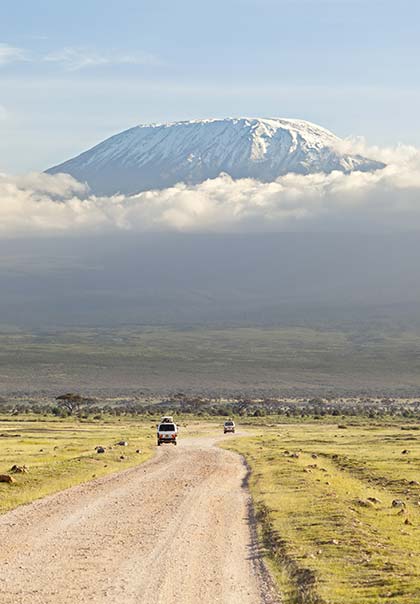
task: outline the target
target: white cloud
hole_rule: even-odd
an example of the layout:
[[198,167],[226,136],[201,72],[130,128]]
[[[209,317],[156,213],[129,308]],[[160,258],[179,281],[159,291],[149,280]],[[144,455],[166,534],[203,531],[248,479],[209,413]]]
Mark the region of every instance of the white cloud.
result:
[[0,66],[15,62],[26,60],[26,54],[24,50],[20,48],[9,45],[4,43],[0,43]]
[[44,61],[59,64],[69,71],[76,71],[87,68],[110,65],[120,65],[124,64],[141,65],[151,65],[159,63],[157,58],[150,54],[146,53],[128,53],[124,54],[118,53],[106,54],[90,49],[72,47],[68,47],[63,49],[50,53],[44,57]]
[[400,147],[393,150],[363,150],[364,154],[388,160],[387,168],[371,173],[341,173],[302,175],[289,174],[271,183],[263,183],[250,179],[234,181],[229,176],[223,175],[195,186],[182,184],[160,191],[150,191],[131,196],[97,197],[89,194],[88,188],[68,175],[29,174],[23,177],[0,175],[0,233],[3,237],[32,234],[44,235],[61,233],[68,235],[98,232],[153,231],[211,232],[341,231],[420,230],[420,150],[409,147]]
[[71,47],[67,47],[56,51],[52,51],[45,55],[35,55],[22,48],[17,47],[4,43],[0,43],[0,66],[16,62],[25,61],[30,61],[34,63],[54,63],[63,67],[69,71],[76,71],[88,68],[111,65],[156,65],[160,64],[160,60],[151,53],[141,52],[126,53],[116,52],[111,52],[105,53],[91,48]]

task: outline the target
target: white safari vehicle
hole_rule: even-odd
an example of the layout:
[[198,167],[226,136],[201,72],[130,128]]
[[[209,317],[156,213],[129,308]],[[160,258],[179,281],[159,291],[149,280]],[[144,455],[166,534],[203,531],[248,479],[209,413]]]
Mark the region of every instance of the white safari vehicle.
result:
[[234,433],[235,433],[235,424],[233,420],[229,420],[224,423],[224,434],[229,433],[227,432]]
[[164,417],[158,425],[157,428],[157,445],[159,446],[163,443],[168,443],[172,444],[177,445],[177,441],[178,431],[177,425],[174,423],[172,418],[168,417]]

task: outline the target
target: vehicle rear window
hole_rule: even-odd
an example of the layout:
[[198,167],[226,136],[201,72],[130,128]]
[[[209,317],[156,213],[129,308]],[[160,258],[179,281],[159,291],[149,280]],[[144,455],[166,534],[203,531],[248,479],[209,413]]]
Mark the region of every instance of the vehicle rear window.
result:
[[233,426],[233,422],[226,422],[225,425],[228,426]]
[[175,426],[174,424],[164,423],[165,424],[161,424],[158,429],[161,432],[168,431],[175,431]]

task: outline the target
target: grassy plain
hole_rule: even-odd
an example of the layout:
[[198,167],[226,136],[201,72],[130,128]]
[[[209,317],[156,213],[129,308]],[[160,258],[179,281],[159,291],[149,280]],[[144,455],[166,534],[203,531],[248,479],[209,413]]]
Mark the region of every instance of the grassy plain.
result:
[[[263,553],[267,557],[279,584],[284,604],[411,604],[420,601],[420,429],[413,420],[407,423],[369,420],[358,418],[338,424],[331,417],[317,421],[279,423],[271,416],[263,420],[254,418],[246,420],[247,425],[240,426],[244,435],[227,437],[222,445],[245,456],[251,470],[249,481],[257,515]],[[12,465],[28,465],[29,473],[15,475],[16,483],[0,485],[0,514],[22,504],[82,482],[141,463],[153,455],[155,449],[154,420],[115,417],[94,421],[10,416],[0,418],[0,474],[9,471]],[[221,419],[199,420],[190,417],[180,420],[188,436],[220,433]],[[96,445],[106,446],[106,454],[95,453]],[[127,440],[128,447],[116,446],[118,440]],[[393,500],[401,500],[404,504],[393,507]]]
[[56,395],[68,391],[96,394],[126,394],[143,392],[160,395],[178,390],[196,394],[252,394],[272,395],[285,394],[303,396],[335,392],[341,394],[367,393],[416,396],[420,385],[420,332],[396,327],[381,328],[378,324],[356,325],[350,322],[348,326],[315,328],[302,326],[204,328],[193,327],[181,328],[136,326],[108,329],[49,330],[33,332],[0,328],[0,396],[15,393],[31,395],[47,394]]
[[[104,416],[101,420],[80,420],[76,418],[61,419],[50,417],[29,416],[25,415],[14,417],[0,415],[0,474],[10,474],[15,480],[14,484],[0,483],[0,514],[20,505],[84,482],[140,464],[153,456],[156,450],[156,424],[159,416],[142,419],[127,417]],[[195,437],[211,434],[220,434],[220,421],[194,421],[189,417],[181,418],[177,417],[181,436]],[[15,474],[9,470],[15,465],[28,467],[28,472]],[[106,449],[105,453],[97,453],[95,447],[102,446]],[[126,441],[128,446],[118,446],[119,441]]]
[[[0,417],[0,474],[10,473],[11,466],[15,465],[28,467],[28,473],[11,474],[15,479],[14,484],[0,483],[0,514],[19,505],[92,479],[139,464],[151,457],[155,449],[155,433],[151,426],[151,421],[128,420],[124,418],[114,418],[109,421],[81,422],[74,419],[35,421],[35,419],[8,419]],[[96,453],[95,446],[104,446],[107,450],[102,454]],[[129,446],[119,446],[115,444],[122,440],[127,441]]]
[[[331,604],[413,604],[420,601],[420,436],[415,425],[368,424],[338,429],[336,424],[311,423],[265,427],[254,436],[236,438],[225,446],[244,455],[251,469],[250,486],[260,523],[261,539],[284,596],[284,604],[326,603]],[[393,507],[393,500],[403,500],[403,506]]]

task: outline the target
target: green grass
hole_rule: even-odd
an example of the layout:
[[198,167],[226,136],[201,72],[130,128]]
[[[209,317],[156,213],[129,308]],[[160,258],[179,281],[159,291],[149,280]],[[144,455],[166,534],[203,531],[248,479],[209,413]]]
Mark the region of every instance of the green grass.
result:
[[[379,603],[410,604],[420,601],[420,486],[410,481],[420,481],[420,434],[416,431],[402,431],[400,426],[350,426],[342,430],[333,425],[311,425],[299,424],[265,428],[257,436],[233,439],[228,446],[245,456],[252,470],[250,485],[260,523],[261,538],[287,604],[318,602],[333,604],[375,604]],[[403,514],[391,505],[394,499],[402,499],[407,504]],[[367,497],[375,498],[378,502],[369,504]],[[292,457],[290,453],[299,453],[299,457]],[[411,453],[401,454],[407,448]]]
[[[17,419],[5,421],[0,418],[0,474],[8,473],[13,465],[28,466],[29,470],[27,474],[12,474],[16,481],[12,484],[0,483],[0,514],[17,506],[83,482],[140,464],[152,456],[155,450],[155,432],[150,421],[139,421],[114,418],[108,421],[82,422],[73,419],[37,421],[31,418]],[[105,454],[97,454],[94,448],[100,444],[106,447]],[[115,445],[120,440],[128,441],[128,446],[124,447]]]

